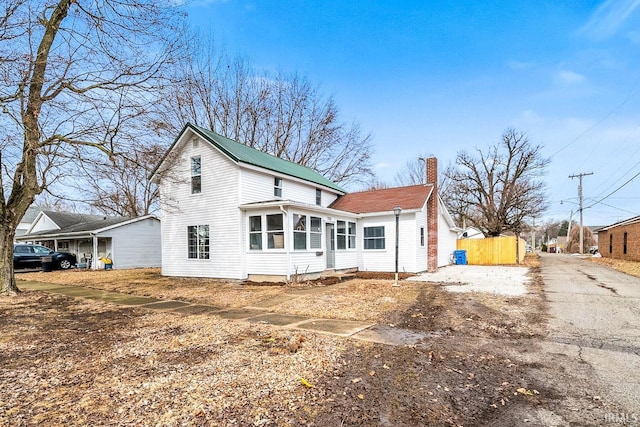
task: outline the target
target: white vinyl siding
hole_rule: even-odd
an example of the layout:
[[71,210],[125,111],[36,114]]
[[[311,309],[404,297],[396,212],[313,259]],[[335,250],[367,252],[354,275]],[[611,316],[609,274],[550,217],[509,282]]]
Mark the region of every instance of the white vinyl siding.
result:
[[105,248],[104,252],[100,253],[100,249],[98,256],[110,256],[113,262],[113,268],[118,269],[154,267],[160,267],[162,262],[161,222],[155,218],[149,218],[111,229],[99,234],[99,241],[103,238],[110,238],[111,243],[110,248]]
[[[279,198],[274,195],[275,181],[274,175],[266,172],[261,172],[250,168],[240,167],[241,181],[241,187],[239,188],[240,200],[239,204],[255,203]],[[310,183],[304,183],[286,175],[282,175],[282,199],[290,200],[294,200],[301,203],[312,205],[316,205],[316,193],[317,185]],[[327,206],[337,198],[337,194],[323,188],[322,195],[323,206]],[[239,185],[236,183],[235,188]]]
[[451,230],[451,225],[447,223],[442,213],[443,206],[439,203],[438,208],[438,267],[449,266],[453,251],[457,248],[457,233],[455,230]]
[[[176,158],[171,170],[179,171],[190,170],[191,157],[200,156],[203,167],[201,173],[202,187],[206,194],[206,198],[191,196],[191,181],[169,176],[161,180],[162,274],[170,276],[209,277],[240,279],[246,278],[244,261],[242,254],[247,237],[243,236],[242,214],[238,208],[239,202],[237,190],[239,179],[238,166],[209,144],[199,144],[195,148],[189,139],[190,135],[186,132],[175,148]],[[187,259],[188,249],[187,226],[209,224],[210,246],[210,259]]]

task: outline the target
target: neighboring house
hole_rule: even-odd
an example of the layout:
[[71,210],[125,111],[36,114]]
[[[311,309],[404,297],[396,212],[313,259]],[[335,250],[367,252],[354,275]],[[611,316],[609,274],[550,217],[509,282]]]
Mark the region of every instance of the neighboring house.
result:
[[604,257],[634,261],[640,261],[640,215],[632,218],[618,222],[600,229],[598,233],[599,250],[600,254]]
[[40,207],[34,205],[29,207],[27,211],[16,228],[15,236],[18,237],[24,235],[30,227],[38,215],[41,211]]
[[458,239],[481,239],[485,238],[485,237],[484,233],[479,229],[471,226],[463,229],[458,233]]
[[398,205],[402,210],[399,216],[399,272],[435,271],[438,266],[447,265],[456,244],[457,228],[434,190],[437,179],[437,162],[435,158],[429,159],[430,184],[347,194],[342,188],[310,169],[267,154],[191,124],[187,124],[150,177],[159,184],[161,196],[162,240],[162,274],[170,276],[184,276],[258,280],[278,280],[299,275],[316,275],[329,270],[350,270],[395,271],[395,216],[392,209]]
[[[38,243],[58,251],[75,253],[79,261],[83,258],[88,258],[96,260],[102,257],[111,258],[114,268],[121,268],[159,267],[161,263],[160,221],[155,217],[151,215],[135,218],[115,217],[58,212],[45,210],[40,212],[25,234],[15,239],[19,242],[29,242]],[[98,263],[93,262],[92,267],[97,269]]]
[[595,241],[595,245],[598,246],[599,238],[599,231],[607,226],[597,225],[599,226],[587,226],[591,231],[594,239]]
[[563,253],[566,251],[567,241],[567,236],[558,236],[556,240],[556,253]]

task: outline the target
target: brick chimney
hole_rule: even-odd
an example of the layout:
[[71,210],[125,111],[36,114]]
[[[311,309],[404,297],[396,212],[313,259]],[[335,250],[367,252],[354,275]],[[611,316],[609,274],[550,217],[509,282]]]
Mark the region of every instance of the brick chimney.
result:
[[427,272],[436,272],[438,268],[438,189],[437,185],[438,179],[437,162],[437,158],[433,157],[426,158],[426,184],[434,186],[427,204]]

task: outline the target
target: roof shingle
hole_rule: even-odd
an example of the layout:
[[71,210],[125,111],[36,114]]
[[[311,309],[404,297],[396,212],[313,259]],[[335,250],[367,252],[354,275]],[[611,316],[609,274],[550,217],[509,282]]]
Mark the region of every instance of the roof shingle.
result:
[[392,211],[394,207],[398,206],[404,210],[415,209],[421,209],[428,199],[433,189],[433,185],[429,184],[420,184],[411,186],[392,188],[371,190],[346,194],[340,197],[329,206],[330,208],[355,213],[368,213]]

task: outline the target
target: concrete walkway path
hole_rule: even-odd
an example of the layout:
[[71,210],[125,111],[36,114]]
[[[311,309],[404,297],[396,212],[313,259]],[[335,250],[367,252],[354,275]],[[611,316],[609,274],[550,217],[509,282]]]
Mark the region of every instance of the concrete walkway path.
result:
[[[137,307],[148,309],[175,312],[187,315],[202,314],[209,314],[218,316],[224,319],[273,325],[279,327],[309,331],[359,339],[361,340],[391,345],[420,345],[428,335],[402,329],[376,325],[370,322],[335,319],[326,319],[271,312],[267,309],[274,301],[268,300],[254,306],[231,309],[207,305],[174,300],[167,300],[76,286],[68,286],[29,281],[19,281],[19,287],[24,290],[40,291],[77,298],[81,298],[124,306]],[[287,294],[276,298],[286,298]],[[295,294],[287,298],[296,298]]]

